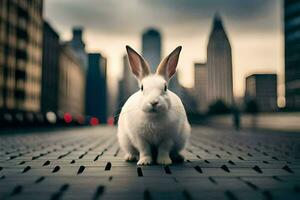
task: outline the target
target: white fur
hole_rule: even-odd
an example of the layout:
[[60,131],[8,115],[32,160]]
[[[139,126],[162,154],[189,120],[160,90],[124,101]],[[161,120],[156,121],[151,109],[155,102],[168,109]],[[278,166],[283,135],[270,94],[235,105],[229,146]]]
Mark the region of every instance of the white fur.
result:
[[[138,160],[138,165],[146,165],[154,163],[151,147],[157,149],[157,158],[156,162],[159,164],[167,165],[172,163],[170,156],[180,156],[180,153],[183,149],[190,135],[191,128],[187,119],[185,110],[179,97],[174,93],[168,90],[164,92],[164,88],[167,83],[163,76],[156,74],[152,74],[145,77],[140,80],[140,85],[143,85],[143,91],[140,90],[133,94],[126,102],[121,111],[118,123],[118,136],[120,147],[125,153],[125,160],[130,161]],[[153,110],[150,102],[157,101],[158,103],[154,110]]]

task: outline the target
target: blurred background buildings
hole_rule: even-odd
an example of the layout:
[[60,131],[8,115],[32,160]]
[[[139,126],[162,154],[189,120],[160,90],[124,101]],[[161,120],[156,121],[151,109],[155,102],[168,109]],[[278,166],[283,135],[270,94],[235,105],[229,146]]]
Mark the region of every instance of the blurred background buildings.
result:
[[118,99],[119,103],[118,104],[118,108],[116,111],[116,112],[120,112],[120,109],[125,102],[129,97],[129,96],[135,92],[139,89],[137,81],[134,76],[133,76],[130,68],[129,63],[127,56],[127,54],[124,54],[123,59],[123,77],[120,79],[119,83],[119,87],[118,91],[119,91]]
[[97,117],[102,123],[106,123],[107,113],[107,99],[106,95],[107,91],[107,86],[106,81],[107,77],[106,73],[107,69],[107,62],[105,57],[104,57],[99,53],[89,53],[88,56],[88,64],[87,79],[85,88],[86,94],[85,103],[85,107],[86,115]]
[[59,63],[60,41],[58,33],[53,29],[49,23],[44,22],[43,33],[43,45],[42,68],[42,84],[41,107],[41,111],[45,113],[51,111],[58,111],[59,85]]
[[87,54],[85,50],[85,44],[83,40],[83,28],[79,27],[74,27],[72,32],[73,32],[72,38],[70,42],[69,40],[70,47],[71,46],[75,53],[81,63],[81,65],[85,72],[87,71],[88,63],[88,58]]
[[[108,80],[111,63],[101,51],[87,52],[86,47],[86,37],[84,37],[84,26],[73,26],[71,39],[63,42],[61,36],[43,16],[43,10],[44,0],[18,1],[0,0],[0,106],[1,120],[7,121],[17,120],[26,122],[26,117],[33,118],[38,118],[42,121],[48,120],[46,116],[56,116],[55,121],[74,122],[81,124],[93,122],[94,124],[112,122],[119,112],[126,99],[138,89],[138,84],[131,72],[126,54],[121,59],[121,75],[118,81],[116,95],[109,88]],[[230,112],[232,107],[245,110],[250,101],[255,103],[261,112],[290,111],[299,111],[300,107],[300,47],[300,0],[285,0],[282,4],[284,12],[285,76],[286,108],[278,108],[278,81],[277,74],[271,73],[253,73],[245,78],[245,97],[235,98],[233,90],[233,63],[232,52],[234,48],[231,43],[231,29],[226,29],[220,13],[214,15],[206,49],[207,56],[206,61],[194,62],[193,87],[187,88],[181,85],[177,73],[169,83],[169,88],[180,96],[188,113],[194,116]],[[161,60],[170,52],[163,52],[163,46],[168,37],[162,30],[150,27],[141,32],[138,39],[141,45],[141,53],[149,63],[153,72]]]
[[142,34],[142,54],[149,64],[152,72],[155,72],[156,68],[159,64],[162,58],[161,53],[162,55],[162,44],[161,40],[162,40],[160,32],[157,30],[152,28],[147,30]]
[[207,111],[208,107],[207,95],[208,91],[208,75],[206,63],[195,63],[194,75],[195,83],[194,89],[195,99],[197,103],[197,111],[203,113]]
[[60,65],[59,76],[59,86],[58,103],[59,107],[58,108],[58,112],[69,113],[73,115],[84,115],[85,85],[85,73],[80,61],[76,54],[72,48],[68,43],[64,43],[60,45],[59,67]]
[[285,87],[286,105],[289,110],[293,110],[295,109],[300,110],[300,1],[294,0],[284,0],[284,25],[285,41],[284,39],[285,45]]
[[[78,123],[84,123],[83,116],[87,114],[95,116],[106,123],[106,60],[100,55],[91,54],[90,64],[88,61],[88,56],[85,50],[85,45],[82,37],[83,29],[79,27],[74,27],[73,32],[73,37],[71,41],[60,41],[59,35],[43,17],[43,0],[23,1],[16,1],[0,0],[0,24],[1,28],[0,47],[0,74],[1,78],[0,83],[0,106],[2,119],[10,121],[15,119],[22,123],[26,123],[26,117],[31,116],[30,118],[39,118],[41,122],[45,121],[47,116],[55,116],[55,122],[58,117],[69,122],[76,119]],[[89,66],[91,71],[89,80],[86,76]],[[91,105],[94,109],[87,107],[88,112],[85,112],[86,105]],[[85,99],[86,91],[89,96],[88,100]],[[100,68],[97,75],[97,67]],[[86,90],[86,86],[90,87]],[[93,70],[96,71],[93,75]],[[26,115],[29,113],[33,115]]]
[[217,100],[221,100],[225,103],[230,106],[233,104],[233,90],[232,67],[231,46],[223,25],[222,21],[219,15],[217,13],[214,18],[213,23],[212,29],[210,34],[207,49],[207,62],[206,64],[208,77],[207,78],[208,82],[207,87],[207,101],[214,104]]
[[245,101],[247,102],[255,100],[260,111],[265,112],[272,111],[276,111],[277,109],[277,75],[275,74],[253,74],[247,77],[246,76],[246,80]]
[[0,98],[0,109],[14,112],[20,111],[29,112],[40,112],[42,68],[42,51],[43,29],[43,21],[42,17],[43,13],[43,2],[39,0],[25,1],[17,1],[1,0],[0,15],[0,78],[0,89],[1,93]]

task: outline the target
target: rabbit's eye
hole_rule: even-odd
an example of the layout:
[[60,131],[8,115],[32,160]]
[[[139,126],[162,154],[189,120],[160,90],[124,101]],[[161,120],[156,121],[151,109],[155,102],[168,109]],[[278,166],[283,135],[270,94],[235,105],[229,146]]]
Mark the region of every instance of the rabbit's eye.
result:
[[143,86],[142,84],[140,89],[141,89],[142,92],[143,90]]
[[167,91],[167,85],[164,86],[164,91]]

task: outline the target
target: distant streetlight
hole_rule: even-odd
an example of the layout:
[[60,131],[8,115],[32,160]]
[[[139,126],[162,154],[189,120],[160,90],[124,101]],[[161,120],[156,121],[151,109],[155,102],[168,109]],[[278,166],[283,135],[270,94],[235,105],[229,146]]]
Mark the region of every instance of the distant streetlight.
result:
[[72,115],[69,113],[65,113],[64,115],[64,119],[65,123],[69,124],[70,123],[72,122]]
[[57,120],[57,118],[54,112],[51,111],[46,113],[46,117],[47,121],[51,124],[55,124]]
[[99,122],[98,118],[94,117],[93,116],[90,120],[90,124],[91,126],[95,126],[99,124]]

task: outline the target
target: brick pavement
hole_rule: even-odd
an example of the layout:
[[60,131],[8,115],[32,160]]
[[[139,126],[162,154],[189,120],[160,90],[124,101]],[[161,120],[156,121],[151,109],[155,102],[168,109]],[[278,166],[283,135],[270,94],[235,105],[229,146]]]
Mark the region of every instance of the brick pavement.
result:
[[112,127],[70,129],[61,131],[25,134],[0,135],[0,199],[54,199],[148,199],[225,199],[229,200],[256,199],[300,199],[300,134],[238,132],[201,127],[194,127],[190,143],[184,153],[186,159],[185,163],[168,166],[136,166],[136,163],[127,163],[123,161],[123,154],[119,149],[116,138],[116,129]]

